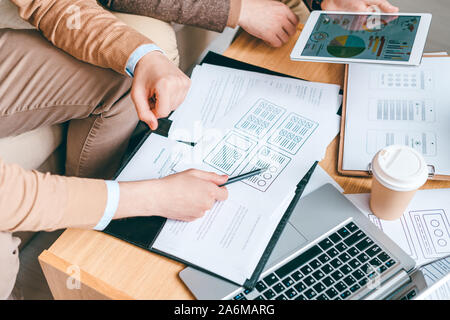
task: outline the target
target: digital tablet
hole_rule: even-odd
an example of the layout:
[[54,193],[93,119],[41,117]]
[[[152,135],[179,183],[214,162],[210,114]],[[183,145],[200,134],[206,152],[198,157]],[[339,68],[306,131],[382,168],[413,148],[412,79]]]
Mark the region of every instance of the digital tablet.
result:
[[359,62],[364,63],[376,63],[408,65],[419,65],[421,60],[432,16],[427,13],[397,13],[393,14],[383,13],[360,13],[317,11],[313,11],[310,16],[291,54],[291,60],[323,61],[341,63]]

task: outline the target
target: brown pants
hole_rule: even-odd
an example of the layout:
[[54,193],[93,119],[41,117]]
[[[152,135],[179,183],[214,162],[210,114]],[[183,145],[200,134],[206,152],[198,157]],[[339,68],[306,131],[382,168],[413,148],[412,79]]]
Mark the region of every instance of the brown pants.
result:
[[38,127],[68,122],[66,165],[66,175],[99,178],[111,178],[117,169],[130,137],[138,122],[137,115],[129,93],[131,82],[129,78],[112,71],[81,62],[58,49],[42,37],[36,30],[26,30],[0,29],[0,138],[15,135],[32,130]]

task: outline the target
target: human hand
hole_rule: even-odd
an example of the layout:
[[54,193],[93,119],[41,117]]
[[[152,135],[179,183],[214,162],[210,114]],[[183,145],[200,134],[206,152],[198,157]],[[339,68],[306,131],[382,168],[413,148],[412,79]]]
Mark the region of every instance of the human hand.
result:
[[191,80],[180,70],[163,54],[157,51],[152,51],[140,59],[136,66],[131,92],[131,96],[136,108],[139,119],[143,121],[153,130],[157,129],[158,123],[157,119],[166,117],[183,102],[188,92],[190,86]]
[[278,1],[268,0],[242,0],[241,14],[239,18],[238,25],[240,26],[250,34],[261,39],[273,47],[279,47],[288,41],[290,37],[294,35],[296,31],[296,27],[299,21],[297,16],[284,4]]
[[161,216],[176,220],[191,221],[203,216],[206,211],[211,209],[216,201],[224,201],[228,196],[227,188],[218,186],[228,181],[228,176],[194,169],[185,171],[164,177],[160,179],[141,181],[120,183],[120,197],[119,206],[114,218],[122,218],[132,216]]
[[399,12],[399,8],[392,5],[386,0],[323,0],[321,7],[323,10],[330,11],[340,11],[363,12],[369,12],[373,11],[373,6],[377,6],[382,12],[391,13]]
[[[382,12],[393,13],[398,12],[399,8],[392,5],[386,0],[324,0],[322,3],[322,9],[330,11],[340,11],[363,12],[378,12],[381,10]],[[367,24],[370,18],[367,16],[361,15],[354,20],[351,24],[347,26],[348,29],[356,31],[364,29],[364,25],[368,25]],[[386,23],[396,19],[398,16],[383,16],[383,19]],[[377,28],[377,24],[376,24],[372,27]]]

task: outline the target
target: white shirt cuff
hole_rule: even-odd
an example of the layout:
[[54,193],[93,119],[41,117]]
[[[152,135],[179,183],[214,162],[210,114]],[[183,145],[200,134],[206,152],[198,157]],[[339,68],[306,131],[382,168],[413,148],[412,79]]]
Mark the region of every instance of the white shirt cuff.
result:
[[118,181],[105,181],[107,188],[107,203],[102,217],[93,230],[103,231],[101,230],[105,229],[113,218],[117,210],[119,202],[120,196],[120,189]]
[[127,62],[126,68],[126,72],[130,77],[134,77],[135,68],[140,59],[148,53],[152,52],[153,51],[158,51],[164,54],[165,54],[165,52],[155,44],[146,44],[140,46],[132,53]]

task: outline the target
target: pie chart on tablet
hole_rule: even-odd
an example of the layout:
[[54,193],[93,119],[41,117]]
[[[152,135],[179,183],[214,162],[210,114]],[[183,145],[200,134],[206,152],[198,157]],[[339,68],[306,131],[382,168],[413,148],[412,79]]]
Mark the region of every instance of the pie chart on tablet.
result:
[[337,37],[330,41],[327,47],[328,53],[335,57],[342,58],[349,58],[357,55],[363,52],[366,48],[364,40],[359,37],[351,35],[343,35]]

